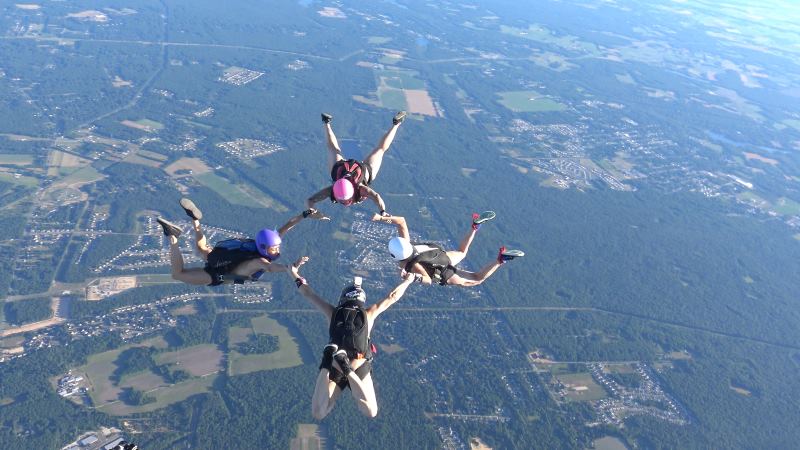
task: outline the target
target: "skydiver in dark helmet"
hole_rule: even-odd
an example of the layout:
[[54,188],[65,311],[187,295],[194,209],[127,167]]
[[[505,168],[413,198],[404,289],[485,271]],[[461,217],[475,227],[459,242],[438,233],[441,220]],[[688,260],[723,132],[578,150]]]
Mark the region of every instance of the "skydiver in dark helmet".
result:
[[281,237],[304,218],[303,214],[293,217],[278,230],[262,229],[256,234],[255,239],[229,239],[216,243],[215,247],[210,247],[201,228],[202,213],[190,199],[184,198],[179,202],[188,217],[192,219],[195,236],[196,249],[206,263],[204,267],[185,268],[183,257],[178,242],[178,237],[182,234],[182,230],[174,224],[158,216],[157,221],[170,241],[170,255],[172,278],[188,284],[216,286],[226,283],[240,284],[246,281],[256,281],[266,272],[283,272],[288,270],[287,266],[273,262],[280,257]]
[[458,250],[447,251],[434,243],[415,243],[410,241],[410,234],[404,217],[375,214],[371,220],[392,224],[397,227],[399,236],[391,239],[388,243],[389,253],[403,271],[414,274],[417,281],[426,284],[452,285],[469,287],[479,285],[493,274],[505,262],[524,256],[524,252],[517,250],[506,249],[503,245],[499,250],[496,260],[486,265],[478,272],[472,272],[454,267],[465,258],[472,242],[481,224],[493,219],[497,215],[492,211],[487,211],[480,214],[474,213],[472,217],[471,229],[462,240]]
[[370,199],[377,205],[381,214],[385,214],[386,205],[380,195],[368,186],[376,179],[382,164],[382,159],[393,141],[398,128],[403,122],[406,116],[406,111],[399,111],[393,118],[391,127],[364,161],[358,161],[354,159],[345,159],[340,148],[331,126],[333,116],[326,113],[322,114],[328,149],[328,167],[331,175],[332,185],[322,189],[306,200],[307,209],[306,216],[316,213],[313,205],[328,198],[331,202],[349,206]]
[[290,266],[287,272],[294,280],[300,293],[325,315],[329,323],[329,344],[325,346],[312,400],[312,415],[317,420],[321,420],[329,414],[343,390],[349,386],[359,411],[367,417],[374,418],[379,412],[371,373],[374,348],[370,340],[370,334],[376,318],[402,297],[408,287],[414,280],[413,275],[407,274],[402,282],[390,292],[388,296],[369,307],[365,306],[366,294],[362,288],[360,277],[356,277],[353,282],[342,290],[336,307],[316,294],[299,274],[299,266],[305,263],[309,258],[303,257],[294,265]]

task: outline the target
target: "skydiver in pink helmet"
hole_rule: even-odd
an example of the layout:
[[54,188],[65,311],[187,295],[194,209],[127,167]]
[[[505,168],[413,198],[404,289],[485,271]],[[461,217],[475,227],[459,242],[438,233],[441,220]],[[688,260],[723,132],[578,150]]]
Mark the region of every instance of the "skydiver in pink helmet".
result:
[[324,188],[307,199],[306,204],[308,209],[303,213],[304,217],[310,217],[320,219],[326,218],[314,209],[315,204],[326,199],[347,206],[353,205],[369,199],[376,203],[381,215],[386,215],[386,207],[380,195],[369,186],[376,178],[381,167],[383,156],[390,146],[400,125],[406,117],[406,111],[399,111],[393,118],[391,127],[364,161],[344,158],[331,126],[333,116],[324,112],[321,116],[324,124],[328,149],[328,164],[333,184]]
[[256,281],[266,272],[284,272],[289,270],[288,266],[273,262],[280,257],[280,247],[283,235],[304,218],[302,214],[293,217],[278,230],[262,229],[255,235],[255,239],[229,239],[216,243],[213,247],[209,246],[200,224],[202,213],[190,199],[184,197],[179,203],[193,223],[197,253],[206,263],[204,267],[184,268],[184,260],[177,240],[183,231],[178,226],[160,217],[156,219],[170,243],[171,278],[189,284],[215,286],[227,283],[241,284],[247,281]]

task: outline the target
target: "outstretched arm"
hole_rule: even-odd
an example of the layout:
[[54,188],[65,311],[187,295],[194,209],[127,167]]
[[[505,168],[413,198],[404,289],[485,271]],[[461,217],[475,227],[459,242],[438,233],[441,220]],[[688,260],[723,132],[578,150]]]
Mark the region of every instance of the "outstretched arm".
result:
[[299,275],[299,266],[308,261],[308,257],[303,257],[288,267],[287,273],[298,286],[298,291],[326,316],[327,320],[330,321],[334,310],[334,307],[315,293],[303,278]]
[[382,198],[379,193],[372,189],[367,186],[360,186],[362,196],[365,196],[371,199],[378,206],[379,210],[382,214],[385,213],[386,206]]
[[374,214],[371,221],[381,222],[395,225],[398,230],[399,237],[403,238],[410,239],[410,234],[406,222],[405,218],[401,216],[383,216],[379,214]]
[[320,220],[330,220],[330,219],[314,209],[311,208],[291,218],[282,226],[278,229],[278,233],[281,237],[299,223],[305,218],[309,217],[314,218]]
[[329,186],[322,189],[310,197],[306,201],[306,208],[313,209],[314,204],[315,204],[330,197],[330,193],[331,187]]
[[369,323],[372,324],[377,317],[400,299],[404,294],[409,285],[415,280],[414,274],[405,274],[402,282],[396,287],[392,291],[385,299],[371,306],[367,310],[367,315]]

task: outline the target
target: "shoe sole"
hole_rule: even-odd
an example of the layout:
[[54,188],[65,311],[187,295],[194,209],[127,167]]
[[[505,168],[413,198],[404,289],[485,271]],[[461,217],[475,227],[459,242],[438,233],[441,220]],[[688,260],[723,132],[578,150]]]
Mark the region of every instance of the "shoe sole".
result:
[[162,218],[157,218],[157,222],[161,225],[167,236],[173,236],[178,237],[182,234],[182,230],[174,224]]
[[329,123],[332,121],[333,117],[332,115],[326,113],[322,113],[321,115],[323,123]]
[[496,217],[496,213],[492,211],[485,211],[480,214],[477,218],[473,220],[473,223],[477,224],[481,224],[488,221],[493,219]]
[[185,211],[188,216],[194,220],[202,220],[202,213],[191,200],[187,198],[180,199],[180,205]]
[[507,250],[503,252],[502,251],[501,256],[509,256],[513,258],[526,256],[524,252],[519,250]]
[[398,124],[403,122],[407,115],[406,111],[401,111],[396,114],[393,118],[393,124]]

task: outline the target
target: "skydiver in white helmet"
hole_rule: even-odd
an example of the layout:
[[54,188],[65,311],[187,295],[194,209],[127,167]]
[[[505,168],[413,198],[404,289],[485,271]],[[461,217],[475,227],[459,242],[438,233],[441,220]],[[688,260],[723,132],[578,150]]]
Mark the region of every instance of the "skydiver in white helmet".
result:
[[396,225],[399,235],[388,242],[389,253],[403,271],[414,274],[417,281],[426,284],[452,285],[469,287],[479,285],[492,275],[505,262],[524,256],[524,251],[507,249],[503,246],[499,250],[496,260],[488,264],[476,273],[454,267],[465,258],[472,242],[481,224],[493,219],[496,215],[493,211],[487,211],[480,214],[473,213],[471,229],[462,240],[458,250],[447,251],[435,244],[429,243],[412,243],[405,218],[400,216],[383,216],[376,213],[371,220]]
[[324,124],[328,150],[328,166],[333,184],[322,189],[306,200],[307,209],[303,217],[323,218],[314,208],[315,204],[326,199],[347,206],[360,203],[366,199],[372,200],[378,207],[381,214],[386,215],[386,206],[380,195],[368,186],[376,179],[381,166],[384,155],[389,148],[399,127],[403,122],[407,115],[406,111],[399,111],[393,118],[391,127],[364,161],[360,161],[353,159],[345,159],[331,126],[333,115],[322,113],[322,120]]
[[294,280],[300,293],[324,314],[329,324],[329,344],[324,347],[312,401],[312,416],[317,420],[321,420],[330,413],[343,390],[349,387],[358,409],[364,415],[371,418],[377,417],[378,409],[373,381],[371,376],[374,347],[370,340],[370,335],[376,318],[401,298],[410,284],[415,280],[412,274],[406,274],[403,281],[391,291],[387,297],[369,307],[365,307],[366,293],[362,288],[360,277],[356,277],[354,281],[342,290],[337,306],[332,305],[315,293],[299,273],[299,266],[307,262],[308,258],[304,257],[290,267],[288,273]]

